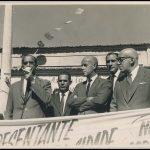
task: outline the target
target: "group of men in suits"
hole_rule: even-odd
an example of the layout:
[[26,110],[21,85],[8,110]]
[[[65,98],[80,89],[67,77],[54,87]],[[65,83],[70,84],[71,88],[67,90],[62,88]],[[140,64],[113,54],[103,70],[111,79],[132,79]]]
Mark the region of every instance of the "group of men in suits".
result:
[[72,82],[71,79],[71,75],[67,72],[63,72],[58,75],[58,89],[55,89],[52,94],[51,82],[38,78],[36,74],[37,61],[35,57],[31,55],[24,56],[22,59],[22,68],[24,75],[21,80],[11,85],[8,98],[5,116],[6,119],[19,119],[32,118],[53,117],[74,115],[99,113],[126,110],[144,108],[150,107],[150,70],[138,66],[138,54],[136,50],[132,48],[127,48],[122,50],[119,54],[115,53],[108,53],[106,57],[106,64],[108,68],[109,72],[109,77],[106,79],[99,77],[97,73],[98,61],[96,57],[92,56],[87,56],[82,59],[81,63],[83,74],[86,78],[86,80],[76,85],[76,86],[73,92],[70,91],[69,88]]

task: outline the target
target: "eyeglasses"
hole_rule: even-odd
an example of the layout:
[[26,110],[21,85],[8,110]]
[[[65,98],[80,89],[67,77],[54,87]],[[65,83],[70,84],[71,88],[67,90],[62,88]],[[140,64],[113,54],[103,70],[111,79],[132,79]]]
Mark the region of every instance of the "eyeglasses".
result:
[[121,63],[125,60],[130,58],[131,60],[131,57],[120,57],[116,59]]
[[87,67],[89,65],[87,64],[82,64],[81,67]]
[[58,82],[68,82],[68,80],[58,80]]
[[34,61],[27,61],[22,63],[25,65],[29,64],[28,63],[32,65],[34,64]]

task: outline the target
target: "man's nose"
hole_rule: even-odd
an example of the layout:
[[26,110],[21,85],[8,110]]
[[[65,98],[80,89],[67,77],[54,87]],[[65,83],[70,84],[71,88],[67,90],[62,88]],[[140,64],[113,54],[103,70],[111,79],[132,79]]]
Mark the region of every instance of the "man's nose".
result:
[[30,66],[31,65],[29,61],[27,64],[27,66]]
[[85,66],[82,66],[83,71],[85,68]]
[[112,64],[112,62],[110,60],[108,64],[109,64],[110,67]]
[[64,81],[61,81],[62,86],[64,83]]

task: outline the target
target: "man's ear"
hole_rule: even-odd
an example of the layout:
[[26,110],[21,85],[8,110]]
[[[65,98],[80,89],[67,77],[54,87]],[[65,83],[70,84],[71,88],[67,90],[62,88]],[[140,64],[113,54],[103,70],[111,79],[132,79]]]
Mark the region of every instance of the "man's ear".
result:
[[97,66],[95,63],[94,66],[93,64],[94,70],[95,70]]
[[131,65],[134,66],[135,62],[134,58],[131,58]]

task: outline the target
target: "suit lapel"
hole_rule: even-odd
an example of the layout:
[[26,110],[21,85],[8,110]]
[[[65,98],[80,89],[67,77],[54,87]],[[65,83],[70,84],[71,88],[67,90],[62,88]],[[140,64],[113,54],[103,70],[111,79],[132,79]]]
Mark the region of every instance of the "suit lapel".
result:
[[61,112],[60,108],[61,108],[60,100],[59,91],[56,95],[55,93],[54,103],[59,113],[61,114]]
[[21,79],[19,86],[20,91],[21,95],[21,100],[20,98],[21,102],[23,102],[25,101],[24,86],[24,78],[22,76]]
[[121,91],[122,89],[123,96],[126,102],[128,103],[128,98],[126,94],[126,83],[125,79],[126,81],[125,77],[121,82],[120,80]]
[[30,90],[26,98],[26,100],[27,102],[30,97],[32,93],[32,90]]
[[83,93],[83,95],[86,95],[86,89],[87,81],[85,81],[81,84],[83,85],[82,89]]
[[90,88],[88,96],[89,95],[91,95],[89,94],[97,88],[94,87],[96,87],[99,80],[99,77],[97,77],[92,84]]
[[134,80],[131,86],[131,93],[130,91],[129,101],[130,101],[138,86],[141,81],[142,81],[143,73],[141,68],[140,67],[137,73],[137,75]]

